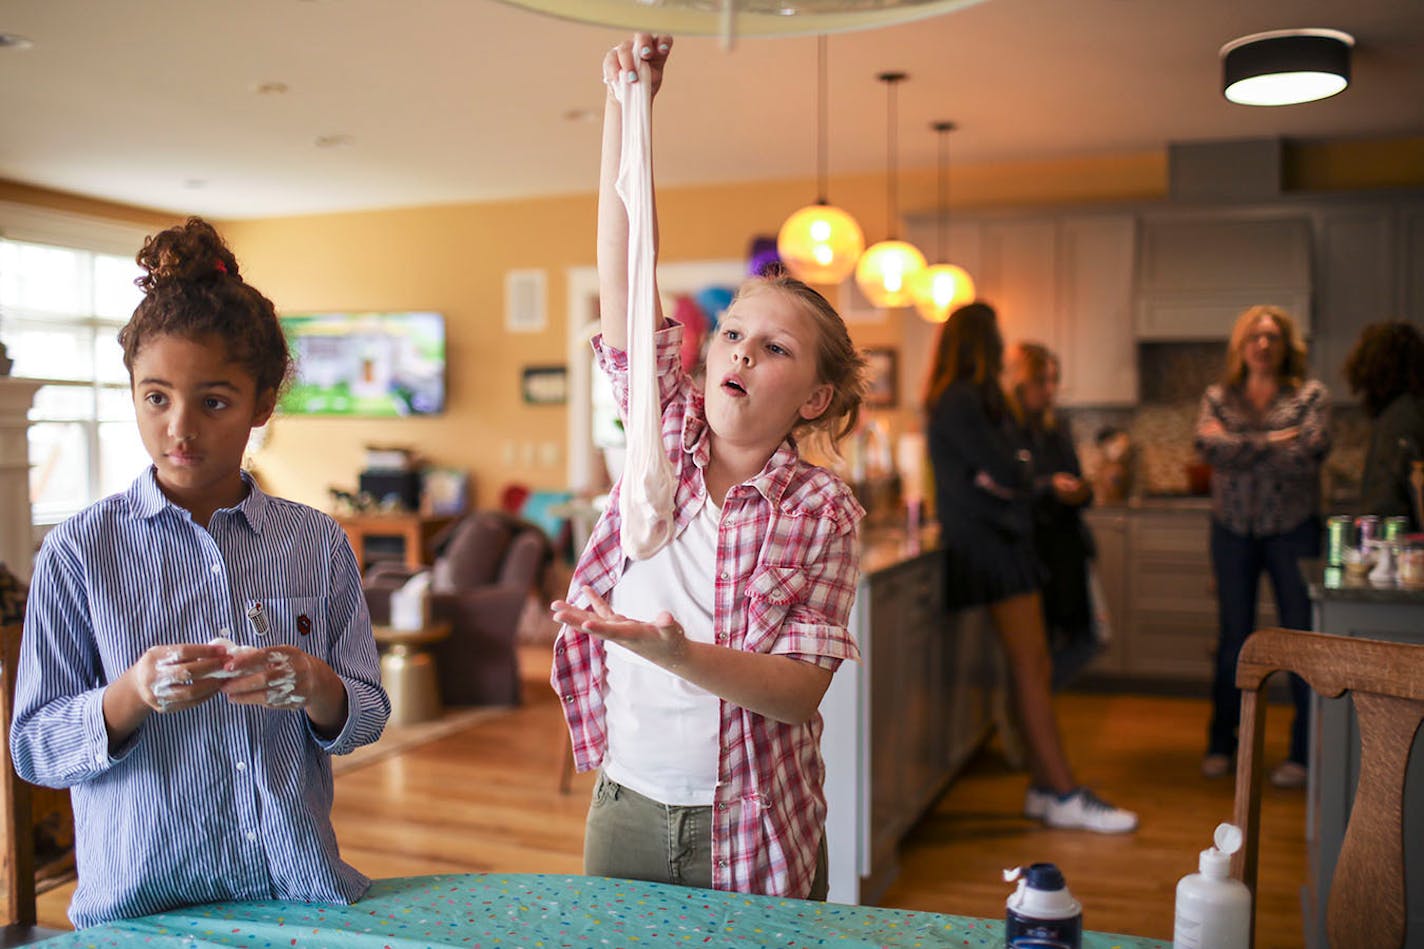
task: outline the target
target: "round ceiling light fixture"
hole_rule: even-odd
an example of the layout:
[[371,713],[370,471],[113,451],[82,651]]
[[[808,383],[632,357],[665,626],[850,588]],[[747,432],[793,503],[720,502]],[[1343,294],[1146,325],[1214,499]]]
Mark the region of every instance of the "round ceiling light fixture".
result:
[[1349,85],[1353,36],[1335,29],[1309,28],[1272,31],[1248,35],[1229,42],[1220,49],[1223,71],[1223,94],[1229,100],[1242,105],[1269,106],[1296,104],[1323,99],[1343,91]]

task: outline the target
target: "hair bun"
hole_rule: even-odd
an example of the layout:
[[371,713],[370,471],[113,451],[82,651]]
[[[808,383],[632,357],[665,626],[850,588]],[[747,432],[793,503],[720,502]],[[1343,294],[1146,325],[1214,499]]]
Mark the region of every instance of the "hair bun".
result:
[[238,278],[239,272],[236,259],[211,224],[198,217],[190,217],[183,225],[172,227],[148,238],[135,260],[146,273],[135,282],[146,292],[169,283],[199,283],[216,280],[224,276]]

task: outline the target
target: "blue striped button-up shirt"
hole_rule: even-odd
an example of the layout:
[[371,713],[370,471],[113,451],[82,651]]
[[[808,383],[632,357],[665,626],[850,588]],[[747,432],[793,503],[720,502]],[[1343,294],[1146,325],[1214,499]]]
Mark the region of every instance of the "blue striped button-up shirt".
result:
[[[390,713],[355,560],[344,534],[331,518],[307,506],[265,495],[247,477],[248,495],[237,507],[216,511],[206,531],[161,494],[151,468],[128,489],[93,505],[50,532],[38,556],[27,605],[11,744],[15,767],[22,779],[73,790],[79,882],[68,914],[77,927],[206,901],[261,898],[351,903],[370,885],[366,877],[341,860],[330,818],[333,788],[329,757],[377,740]],[[305,712],[233,704],[220,694],[196,707],[170,714],[152,714],[121,747],[110,747],[101,696],[150,646],[207,642],[218,635],[255,646],[291,644],[326,662],[345,683],[349,717],[332,741],[316,735]],[[260,602],[271,629],[259,637],[245,613]]]

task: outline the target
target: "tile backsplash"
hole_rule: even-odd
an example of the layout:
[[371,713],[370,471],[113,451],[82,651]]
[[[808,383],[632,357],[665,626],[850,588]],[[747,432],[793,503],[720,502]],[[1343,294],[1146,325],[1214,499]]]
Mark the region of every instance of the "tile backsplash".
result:
[[[1128,431],[1134,447],[1134,495],[1188,493],[1187,466],[1199,460],[1191,444],[1201,397],[1206,387],[1219,379],[1224,357],[1224,346],[1218,342],[1206,343],[1155,343],[1139,345],[1140,405],[1131,409],[1070,409],[1063,411],[1071,424],[1085,474],[1091,479],[1103,460],[1096,439],[1105,427]],[[1357,495],[1369,434],[1369,421],[1357,406],[1335,406],[1331,414],[1332,449],[1323,466],[1323,493],[1327,507],[1346,505]]]

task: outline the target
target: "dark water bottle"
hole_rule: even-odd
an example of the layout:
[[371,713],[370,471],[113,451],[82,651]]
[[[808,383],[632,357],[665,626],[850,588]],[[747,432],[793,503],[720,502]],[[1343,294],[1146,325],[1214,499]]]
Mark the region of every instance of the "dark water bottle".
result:
[[1018,881],[1017,890],[1008,898],[1006,911],[1005,942],[1006,949],[1081,949],[1082,917],[1080,904],[1073,898],[1058,867],[1051,863],[1035,863],[1021,873],[1017,868],[1005,874],[1006,882]]

